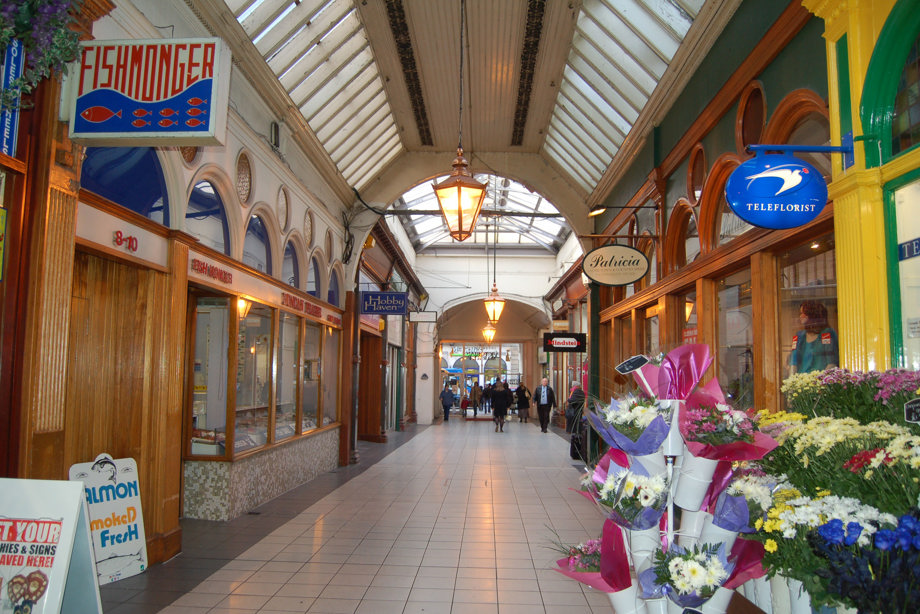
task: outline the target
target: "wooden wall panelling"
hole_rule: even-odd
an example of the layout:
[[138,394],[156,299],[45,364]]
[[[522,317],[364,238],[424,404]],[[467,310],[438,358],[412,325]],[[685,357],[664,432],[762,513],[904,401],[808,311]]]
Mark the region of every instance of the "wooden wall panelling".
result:
[[682,325],[684,312],[682,296],[674,294],[668,294],[659,298],[659,337],[661,350],[666,353],[682,344]]
[[778,259],[773,253],[761,252],[752,257],[751,266],[753,301],[753,350],[756,363],[754,377],[754,406],[759,409],[779,410],[780,406],[779,397],[783,366],[780,359],[779,324],[779,282]]
[[380,434],[382,430],[380,411],[380,393],[382,382],[382,375],[380,367],[380,359],[382,343],[381,337],[361,332],[360,337],[360,360],[358,397],[359,404],[358,419],[358,438],[367,441],[380,441]]

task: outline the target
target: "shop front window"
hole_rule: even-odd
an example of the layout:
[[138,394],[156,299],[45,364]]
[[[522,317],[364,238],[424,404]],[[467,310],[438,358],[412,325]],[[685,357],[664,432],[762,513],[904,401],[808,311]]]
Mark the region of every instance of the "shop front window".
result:
[[318,418],[321,350],[321,327],[310,322],[306,322],[302,360],[302,398],[301,402],[302,418],[301,432],[306,432],[316,429],[319,423]]
[[226,359],[229,348],[229,298],[197,297],[194,325],[194,351],[192,365],[191,455],[224,456],[227,412],[227,380]]
[[901,76],[894,102],[894,112],[892,116],[892,141],[891,150],[893,155],[903,152],[920,143],[920,35],[910,50],[902,70]]
[[718,352],[719,382],[729,404],[735,409],[746,410],[753,406],[754,385],[753,323],[750,269],[745,269],[719,280],[718,293],[718,329],[719,345]]
[[299,318],[291,314],[281,312],[280,317],[278,348],[277,384],[275,406],[275,441],[280,441],[296,435],[296,401],[298,370]]
[[259,305],[253,305],[245,316],[240,317],[237,354],[237,370],[234,453],[240,453],[263,445],[267,442],[268,430],[268,411],[270,372],[271,365],[272,313],[270,308]]
[[900,297],[891,301],[896,312],[893,320],[900,323],[900,335],[895,335],[895,355],[901,366],[915,370],[920,370],[920,218],[916,213],[920,207],[920,180],[915,180],[894,191],[894,202],[896,222],[897,254],[897,274]]
[[835,255],[833,235],[829,234],[814,239],[783,254],[780,259],[780,347],[786,376],[799,372],[821,371],[830,366],[839,365],[839,350],[837,336],[837,292]]
[[340,341],[341,334],[338,330],[328,327],[326,331],[322,360],[323,367],[321,380],[323,409],[323,425],[331,424],[338,421],[338,391],[339,379],[337,375],[339,373]]
[[696,290],[685,293],[682,297],[683,311],[680,321],[681,325],[681,338],[683,344],[693,344],[698,343],[698,324],[697,309]]

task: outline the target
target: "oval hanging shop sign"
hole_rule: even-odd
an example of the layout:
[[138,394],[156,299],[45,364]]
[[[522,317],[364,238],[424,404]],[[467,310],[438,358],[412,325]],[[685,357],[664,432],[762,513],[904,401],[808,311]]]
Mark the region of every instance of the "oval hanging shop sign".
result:
[[611,286],[624,286],[635,282],[645,277],[649,269],[649,262],[644,253],[634,248],[623,245],[614,244],[600,247],[588,252],[584,257],[582,263],[582,270],[591,280],[602,285]]
[[807,162],[793,156],[778,154],[762,154],[741,164],[729,176],[725,190],[726,200],[736,215],[754,226],[771,229],[786,229],[804,225],[814,219],[823,209],[827,201],[828,192],[826,183],[820,172]]

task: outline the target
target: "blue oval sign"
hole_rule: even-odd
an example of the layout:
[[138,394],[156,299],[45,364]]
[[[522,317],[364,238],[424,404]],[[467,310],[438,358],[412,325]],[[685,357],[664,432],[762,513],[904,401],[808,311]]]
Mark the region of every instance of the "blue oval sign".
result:
[[820,172],[807,162],[793,156],[777,154],[762,154],[741,164],[730,175],[726,184],[725,193],[728,204],[738,217],[755,226],[771,229],[786,229],[803,225],[814,219],[823,209],[827,201],[827,186]]

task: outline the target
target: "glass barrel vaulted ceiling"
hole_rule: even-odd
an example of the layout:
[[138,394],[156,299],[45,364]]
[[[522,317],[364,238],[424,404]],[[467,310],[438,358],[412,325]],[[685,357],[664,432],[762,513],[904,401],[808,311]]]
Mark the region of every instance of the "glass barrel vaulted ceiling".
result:
[[[690,44],[699,45],[702,30],[733,12],[737,0],[584,0],[572,3],[559,0],[467,0],[470,29],[468,91],[477,108],[463,124],[464,149],[479,151],[533,151],[559,170],[587,201],[594,194],[637,124],[646,132],[674,95],[677,53],[699,17],[700,26]],[[444,90],[456,83],[457,53],[427,53],[434,38],[443,46],[457,39],[459,0],[258,0],[223,0],[302,116],[348,185],[360,190],[408,151],[450,150],[457,134],[456,97]],[[528,241],[547,250],[558,251],[560,218],[502,218],[500,243]],[[420,251],[443,240],[433,225],[444,223],[435,216],[401,218]],[[426,182],[404,194],[396,206],[432,208],[421,190],[431,190]],[[508,124],[509,139],[503,146],[488,125],[476,131],[479,116]],[[577,15],[564,40],[557,40],[560,16]],[[496,73],[476,67],[504,64],[510,78],[497,79]],[[550,84],[556,99],[545,104],[540,96]],[[531,207],[522,196],[510,206]],[[529,101],[530,86],[522,87],[529,78],[532,82],[535,98]],[[531,210],[541,212],[551,205],[542,201]],[[193,0],[197,3],[221,4],[221,0]],[[558,66],[557,72],[540,72],[547,66]],[[404,75],[391,74],[394,66],[400,66]],[[527,192],[516,185],[514,194]],[[517,48],[506,41],[520,41]],[[393,108],[394,97],[402,106]]]

